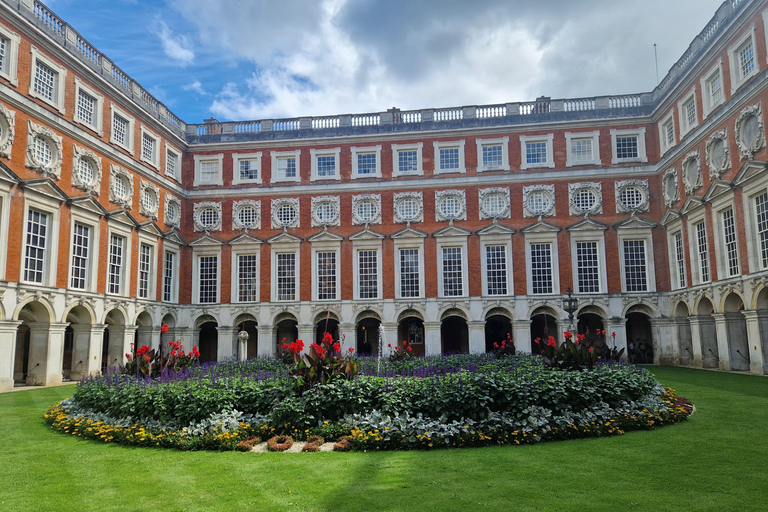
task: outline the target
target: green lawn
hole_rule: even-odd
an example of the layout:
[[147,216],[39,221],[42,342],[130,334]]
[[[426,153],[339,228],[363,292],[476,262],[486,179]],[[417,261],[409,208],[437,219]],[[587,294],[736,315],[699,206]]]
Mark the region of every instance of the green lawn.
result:
[[0,394],[0,511],[14,511],[251,510],[341,511],[346,510],[563,510],[617,511],[632,510],[706,510],[721,511],[768,510],[768,378],[677,368],[651,368],[662,383],[673,388],[696,404],[697,411],[686,423],[610,438],[569,441],[527,446],[416,452],[271,454],[191,452],[133,448],[95,443],[55,433],[43,424],[42,415],[47,406],[72,394],[72,386]]

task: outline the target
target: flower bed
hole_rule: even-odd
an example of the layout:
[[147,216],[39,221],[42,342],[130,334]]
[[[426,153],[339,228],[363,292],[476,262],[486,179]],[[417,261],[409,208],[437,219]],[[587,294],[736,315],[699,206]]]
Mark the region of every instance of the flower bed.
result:
[[239,442],[256,436],[266,440],[275,435],[289,435],[298,440],[315,435],[333,441],[347,435],[351,449],[427,449],[439,447],[515,444],[589,436],[620,434],[628,430],[655,427],[684,419],[687,415],[671,391],[666,391],[646,370],[630,365],[610,364],[598,365],[592,371],[564,371],[542,366],[538,358],[520,355],[500,358],[464,355],[382,361],[382,376],[372,376],[370,370],[379,363],[374,359],[358,358],[360,372],[355,380],[335,380],[298,392],[286,367],[279,366],[274,360],[257,360],[247,363],[230,363],[192,368],[182,374],[158,380],[110,374],[81,381],[72,399],[57,405],[46,414],[46,419],[56,430],[104,441],[153,446],[172,446],[184,449],[232,449]]

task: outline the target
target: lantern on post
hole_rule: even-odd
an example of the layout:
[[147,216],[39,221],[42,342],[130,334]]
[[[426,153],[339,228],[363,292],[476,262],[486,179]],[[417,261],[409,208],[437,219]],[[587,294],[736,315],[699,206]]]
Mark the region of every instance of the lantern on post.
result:
[[569,331],[573,332],[573,325],[574,313],[578,308],[578,299],[575,297],[573,297],[570,285],[567,289],[567,295],[562,299],[563,305],[563,309],[568,313],[569,317]]

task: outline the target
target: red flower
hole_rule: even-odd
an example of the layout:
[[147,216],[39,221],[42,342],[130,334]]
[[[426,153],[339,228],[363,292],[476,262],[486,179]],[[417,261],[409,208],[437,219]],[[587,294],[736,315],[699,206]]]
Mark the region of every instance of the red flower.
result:
[[407,349],[409,352],[412,352],[412,347],[410,346],[408,346]]
[[177,354],[176,350],[172,350],[174,351],[171,351],[171,356],[176,356]]
[[572,337],[573,336],[571,332],[569,331],[565,331],[564,334],[564,336],[566,340],[570,340]]
[[494,348],[498,349],[499,347],[499,346],[497,342],[494,342],[493,344]]
[[405,340],[404,339],[402,343],[404,346],[407,345],[407,341]]
[[333,345],[333,347],[335,352],[340,352],[340,344],[338,342]]
[[554,337],[550,335],[547,344],[549,346],[556,347],[556,343]]
[[354,348],[350,347],[348,350],[349,353],[353,353],[354,352]]
[[162,324],[161,328],[161,332],[163,333],[167,333],[168,331],[168,325],[166,324]]
[[614,340],[615,340],[616,336],[616,332],[612,332],[612,334],[611,335]]
[[150,361],[150,357],[149,356],[145,356],[145,361]]
[[131,355],[128,353],[126,353],[125,356],[128,360],[129,359],[131,358]]
[[604,337],[606,335],[606,331],[604,329],[603,331],[602,329],[601,333]]
[[391,347],[391,343],[388,343],[387,347],[388,346],[390,349]]
[[395,349],[395,351],[399,351],[400,347],[398,346],[396,346]]
[[332,335],[330,333],[326,332],[322,340],[323,343],[332,343],[333,341]]
[[589,347],[588,350],[591,354],[592,351],[592,347]]

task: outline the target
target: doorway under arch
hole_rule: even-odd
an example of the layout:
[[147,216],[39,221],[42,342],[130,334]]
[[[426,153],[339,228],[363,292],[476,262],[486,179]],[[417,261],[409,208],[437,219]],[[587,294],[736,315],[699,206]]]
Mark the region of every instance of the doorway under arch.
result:
[[441,323],[441,354],[451,354],[458,353],[465,354],[469,353],[469,337],[467,321],[463,317],[452,315],[444,318]]

